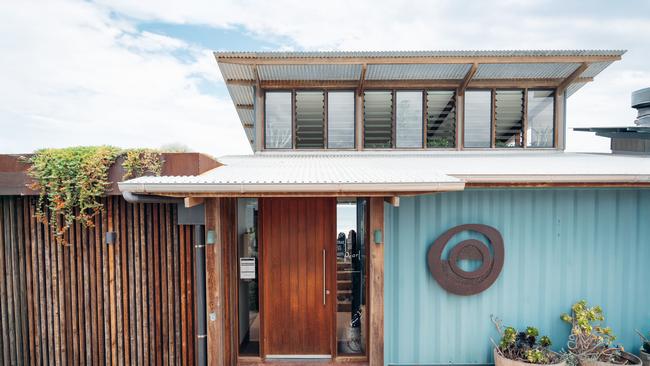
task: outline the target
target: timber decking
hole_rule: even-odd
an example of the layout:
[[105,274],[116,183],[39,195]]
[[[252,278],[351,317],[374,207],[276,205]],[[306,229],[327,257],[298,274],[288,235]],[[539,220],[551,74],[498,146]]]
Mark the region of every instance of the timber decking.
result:
[[[116,196],[104,199],[105,213],[95,219],[95,228],[85,228],[75,224],[65,235],[71,245],[65,246],[56,243],[49,229],[34,218],[36,197],[5,196],[0,199],[0,364],[68,365],[133,364],[194,364],[194,304],[193,231],[191,226],[176,225],[176,206],[161,204],[131,204]],[[116,231],[118,241],[113,245],[104,244],[105,231]]]

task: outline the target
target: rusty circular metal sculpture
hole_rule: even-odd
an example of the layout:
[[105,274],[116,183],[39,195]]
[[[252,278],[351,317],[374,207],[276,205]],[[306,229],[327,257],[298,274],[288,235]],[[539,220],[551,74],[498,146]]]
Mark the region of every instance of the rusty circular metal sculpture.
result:
[[[446,291],[460,295],[471,295],[479,293],[490,287],[496,280],[502,269],[505,257],[503,239],[499,231],[489,225],[475,224],[467,224],[454,227],[448,230],[434,241],[427,254],[427,261],[430,272],[437,281]],[[486,244],[476,239],[463,240],[450,250],[448,260],[442,259],[442,254],[446,245],[453,236],[463,231],[473,231],[484,235],[492,246],[492,253]],[[459,260],[479,260],[483,263],[479,268],[473,271],[465,271],[458,266]]]

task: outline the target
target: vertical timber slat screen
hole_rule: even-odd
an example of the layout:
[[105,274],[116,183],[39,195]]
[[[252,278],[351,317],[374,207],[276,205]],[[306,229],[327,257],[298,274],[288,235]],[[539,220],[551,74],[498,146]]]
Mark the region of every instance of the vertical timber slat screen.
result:
[[[104,198],[105,213],[95,219],[94,229],[75,224],[64,234],[69,246],[58,245],[48,228],[34,218],[36,197],[0,196],[0,365],[97,365],[101,364],[130,365],[159,364],[194,365],[194,304],[193,231],[191,226],[176,225],[176,206],[164,204],[131,204],[119,197]],[[104,238],[107,231],[117,232],[116,244],[107,245]]]

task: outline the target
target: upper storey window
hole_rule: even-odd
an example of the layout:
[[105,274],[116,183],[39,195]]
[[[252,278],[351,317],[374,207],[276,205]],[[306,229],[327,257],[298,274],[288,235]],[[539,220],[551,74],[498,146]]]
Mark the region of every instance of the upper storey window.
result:
[[550,90],[517,89],[503,90],[498,89],[492,90],[470,90],[465,93],[464,138],[464,148],[519,148],[523,147],[538,148],[551,148],[555,146],[554,137],[555,133],[554,112],[554,91]]
[[491,91],[466,91],[465,96],[464,138],[464,146],[472,148],[481,147],[485,148],[490,147],[491,131]]
[[393,147],[393,95],[391,91],[371,91],[364,94],[364,148],[389,148]]
[[460,100],[455,90],[366,90],[362,96],[362,119],[357,121],[356,92],[348,90],[310,90],[270,91],[266,92],[264,136],[266,149],[355,149],[356,145],[356,132],[359,127],[362,132],[361,147],[365,149],[416,149],[457,148],[457,133],[462,137],[461,148],[555,148],[555,90],[531,89],[471,89],[466,91],[461,105],[463,110],[462,123],[457,122],[457,104]]
[[391,91],[365,91],[364,96],[364,148],[455,148],[456,132],[456,96],[454,91],[448,90],[435,90],[431,91],[415,90],[395,90]]
[[270,92],[266,94],[266,109],[265,114],[266,118],[265,131],[265,140],[267,148],[282,148],[287,149],[292,148],[292,94],[289,92]]
[[354,148],[355,144],[355,100],[353,91],[331,91],[327,93],[328,128],[327,131],[328,135],[327,144],[329,149],[345,149]]
[[325,123],[325,97],[323,92],[316,91],[314,92],[311,91],[307,92],[295,92],[295,144],[296,148],[320,149],[324,148],[325,138],[325,133],[324,129]]
[[530,147],[541,148],[553,147],[555,142],[554,139],[554,91],[550,90],[528,90],[528,114],[527,139],[526,146]]
[[436,90],[434,91],[427,91],[426,96],[426,147],[431,148],[452,148],[456,147],[456,95],[455,91]]
[[396,97],[396,146],[399,148],[415,148],[422,147],[423,141],[423,93],[420,91],[398,91],[395,93]]
[[495,111],[494,115],[495,121],[495,147],[523,147],[523,134],[524,112],[525,105],[524,100],[524,90],[495,90]]
[[289,92],[266,92],[265,111],[266,120],[265,127],[265,148],[270,149],[324,149],[325,147],[333,149],[347,149],[354,148],[354,120],[355,110],[354,91],[291,91]]

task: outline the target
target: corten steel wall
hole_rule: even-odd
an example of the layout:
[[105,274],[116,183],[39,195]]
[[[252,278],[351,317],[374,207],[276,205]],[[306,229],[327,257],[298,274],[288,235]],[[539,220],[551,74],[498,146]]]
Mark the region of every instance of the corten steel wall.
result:
[[[47,228],[33,218],[35,197],[4,196],[0,201],[0,364],[41,364],[45,365],[106,364],[193,364],[194,346],[193,260],[192,227],[175,225],[176,205],[148,204],[131,204],[116,196],[104,200],[106,213],[96,220],[94,229],[73,228],[67,235],[72,245],[65,247],[55,243]],[[104,244],[104,233],[108,230],[117,232],[117,244],[111,245]]]
[[[573,302],[582,299],[604,307],[607,323],[619,337],[618,342],[636,353],[640,343],[633,329],[650,330],[650,292],[648,288],[648,272],[650,268],[650,190],[617,190],[560,189],[556,190],[475,190],[402,199],[398,208],[386,206],[385,306],[386,358],[389,364],[492,363],[490,337],[498,338],[490,319],[490,313],[500,317],[505,324],[521,327],[533,325],[552,338],[556,350],[565,346],[570,327],[559,319],[560,313],[569,311]],[[450,294],[443,290],[428,272],[426,257],[428,248],[438,236],[451,227],[467,223],[479,223],[493,226],[503,234],[505,246],[505,264],[497,281],[483,293],[466,297]]]

